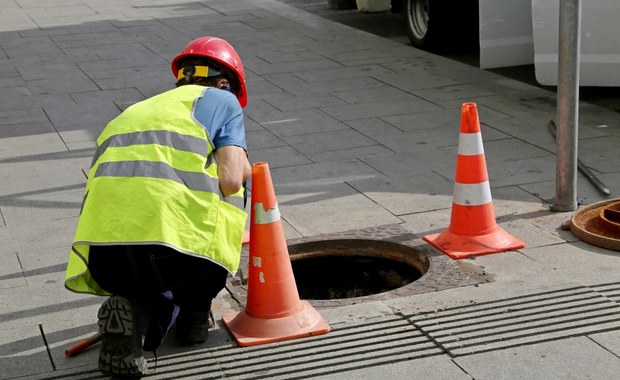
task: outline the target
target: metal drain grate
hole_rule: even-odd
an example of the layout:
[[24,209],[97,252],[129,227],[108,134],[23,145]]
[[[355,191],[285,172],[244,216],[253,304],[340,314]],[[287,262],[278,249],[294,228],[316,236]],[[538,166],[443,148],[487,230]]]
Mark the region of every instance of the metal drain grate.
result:
[[[410,317],[411,322],[448,353],[452,357],[461,356],[577,336],[620,329],[620,304],[612,301],[604,295],[585,286],[577,286],[557,290],[454,308],[426,314],[415,315]],[[620,284],[614,284],[609,291],[615,292],[616,301],[620,299],[618,292]],[[602,290],[607,289],[601,285]]]
[[[190,355],[186,354],[160,359],[157,372],[148,378],[157,379],[169,379],[221,377],[240,379],[301,379],[409,360],[442,354],[435,344],[417,330],[404,318],[390,316],[378,322],[344,326],[340,327],[336,325],[329,334],[320,336],[267,345],[241,348],[237,347],[217,347]],[[216,371],[208,372],[209,367]]]

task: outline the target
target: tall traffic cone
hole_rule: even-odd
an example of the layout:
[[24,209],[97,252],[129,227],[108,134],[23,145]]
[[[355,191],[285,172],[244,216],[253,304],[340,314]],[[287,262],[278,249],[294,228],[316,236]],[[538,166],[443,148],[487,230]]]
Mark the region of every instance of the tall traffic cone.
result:
[[496,224],[479,122],[476,103],[463,103],[461,121],[451,219],[448,229],[439,234],[435,234],[424,236],[424,240],[454,259],[461,259],[473,256],[496,253],[525,247],[523,242],[509,234]]
[[224,323],[240,346],[250,346],[328,333],[331,329],[318,312],[306,301],[300,300],[291,264],[268,166],[266,162],[254,163],[252,170],[252,187],[249,262],[249,274],[246,306],[243,311],[222,316]]

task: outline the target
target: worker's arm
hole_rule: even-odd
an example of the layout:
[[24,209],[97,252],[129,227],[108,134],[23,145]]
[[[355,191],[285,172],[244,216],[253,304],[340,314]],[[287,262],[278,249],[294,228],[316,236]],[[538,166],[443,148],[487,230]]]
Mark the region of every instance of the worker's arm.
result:
[[215,155],[218,166],[218,175],[220,188],[224,196],[226,196],[237,193],[240,189],[245,181],[249,179],[251,175],[251,167],[245,150],[238,146],[230,146],[219,147],[215,152]]

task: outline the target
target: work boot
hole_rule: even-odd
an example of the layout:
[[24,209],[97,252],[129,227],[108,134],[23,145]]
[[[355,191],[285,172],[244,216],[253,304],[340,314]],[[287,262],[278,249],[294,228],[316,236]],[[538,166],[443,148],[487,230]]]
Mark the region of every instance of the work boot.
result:
[[142,339],[141,316],[137,313],[129,299],[116,295],[107,299],[99,309],[98,316],[99,331],[102,335],[102,342],[100,350],[98,368],[104,374],[109,376],[132,377],[139,377],[147,373],[147,362],[143,356]]
[[203,343],[207,340],[209,327],[212,327],[211,320],[213,318],[211,312],[185,311],[182,308],[176,322],[175,338],[178,342],[185,345],[191,345]]

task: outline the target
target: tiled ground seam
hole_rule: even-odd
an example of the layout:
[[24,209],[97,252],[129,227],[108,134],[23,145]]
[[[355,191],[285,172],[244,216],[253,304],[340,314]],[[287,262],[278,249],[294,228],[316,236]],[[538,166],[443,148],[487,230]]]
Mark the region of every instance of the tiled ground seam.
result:
[[592,286],[578,286],[495,301],[480,303],[411,316],[410,321],[450,355],[454,357],[567,338],[620,329],[620,304],[614,301],[620,301],[620,283]]

